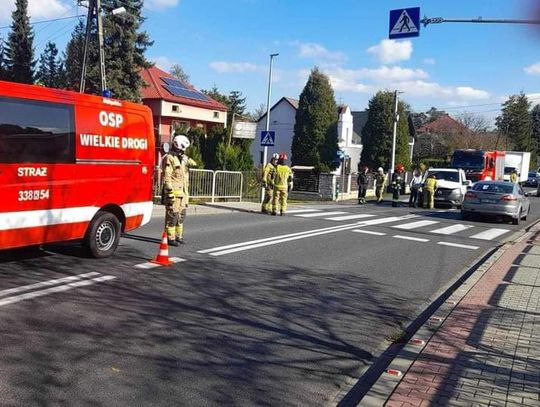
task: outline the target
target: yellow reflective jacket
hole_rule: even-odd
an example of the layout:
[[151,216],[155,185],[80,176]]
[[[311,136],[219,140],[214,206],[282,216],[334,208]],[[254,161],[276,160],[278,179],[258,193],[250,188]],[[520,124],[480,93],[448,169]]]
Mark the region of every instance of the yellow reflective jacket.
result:
[[424,189],[430,191],[435,191],[435,190],[437,187],[437,180],[434,178],[430,178],[428,177],[425,182],[424,185]]
[[271,163],[267,163],[263,170],[263,175],[262,179],[263,183],[270,185],[272,185],[273,180],[275,173],[275,169],[276,167]]
[[292,171],[289,166],[282,164],[276,165],[274,176],[274,180],[273,184],[276,189],[282,190],[286,190],[292,182]]
[[167,154],[164,158],[162,164],[164,189],[166,193],[171,192],[177,197],[189,197],[189,173],[188,166],[196,165],[195,161],[184,155],[180,157],[174,154]]

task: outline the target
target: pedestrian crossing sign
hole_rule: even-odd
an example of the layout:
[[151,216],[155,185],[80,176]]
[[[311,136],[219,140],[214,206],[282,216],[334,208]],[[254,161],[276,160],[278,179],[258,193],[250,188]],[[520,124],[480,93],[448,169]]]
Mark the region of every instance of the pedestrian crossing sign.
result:
[[270,147],[275,145],[275,131],[261,131],[261,140],[260,145],[262,146],[266,146]]
[[403,38],[416,37],[420,35],[420,7],[414,7],[416,8],[399,9],[390,11],[389,34],[389,39],[398,39]]

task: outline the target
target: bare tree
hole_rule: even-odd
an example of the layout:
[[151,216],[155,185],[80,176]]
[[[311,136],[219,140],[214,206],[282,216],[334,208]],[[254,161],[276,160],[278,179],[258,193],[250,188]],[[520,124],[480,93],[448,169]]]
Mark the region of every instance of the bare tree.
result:
[[177,64],[173,64],[175,65],[172,65],[169,71],[170,74],[181,81],[187,83],[189,83],[190,76],[185,72],[181,65]]
[[475,133],[483,133],[487,132],[490,127],[485,117],[476,115],[469,112],[465,112],[458,118],[458,122],[470,130]]

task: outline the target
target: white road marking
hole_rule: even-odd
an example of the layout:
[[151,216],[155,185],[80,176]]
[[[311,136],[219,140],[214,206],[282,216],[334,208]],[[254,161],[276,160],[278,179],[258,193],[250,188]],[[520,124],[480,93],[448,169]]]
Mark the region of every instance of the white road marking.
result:
[[348,224],[340,226],[305,232],[299,235],[287,237],[283,237],[272,238],[274,240],[264,239],[268,241],[252,244],[242,243],[235,245],[239,247],[216,251],[215,249],[206,250],[213,256],[219,256],[236,252],[254,249],[271,245],[307,238],[313,237],[326,234],[339,232],[349,230],[360,227],[370,225],[398,221],[409,218],[416,215],[408,215],[400,217],[391,217],[387,218],[370,220],[351,224]]
[[357,214],[355,215],[349,215],[341,216],[337,217],[325,218],[326,220],[339,221],[344,221],[358,219],[370,217],[372,217],[376,215],[366,214]]
[[91,285],[97,283],[106,281],[111,280],[116,278],[115,276],[107,275],[96,278],[78,281],[65,284],[45,289],[32,292],[9,297],[4,298],[0,300],[0,306],[11,304],[22,301],[51,294],[56,293],[67,291],[72,289]]
[[320,212],[322,210],[318,209],[295,209],[293,210],[289,210],[285,213],[289,214],[302,213],[316,212]]
[[316,217],[329,216],[336,215],[345,214],[348,212],[336,211],[334,212],[322,212],[305,214],[294,215],[298,217],[309,218]]
[[373,231],[357,229],[355,229],[351,232],[366,234],[378,236],[385,236],[386,234],[387,233]]
[[430,231],[430,233],[432,233],[446,235],[454,234],[474,227],[473,225],[456,224],[451,226],[450,226]]
[[44,287],[52,286],[56,285],[80,280],[84,278],[94,277],[101,274],[97,272],[90,272],[82,274],[70,276],[58,279],[49,280],[41,282],[28,285],[20,286],[0,291],[0,297],[4,297],[9,295],[32,290]]
[[234,244],[207,249],[196,251],[199,253],[207,253],[238,247],[253,244],[275,240],[290,237],[302,235],[325,230],[331,230],[338,229],[343,227],[343,225],[338,225],[340,226],[335,226],[318,229],[299,232],[284,235],[276,236],[238,243]]
[[436,244],[440,245],[454,247],[458,248],[462,248],[472,250],[476,250],[479,248],[478,246],[466,245],[454,243],[446,242],[439,242]]
[[425,220],[420,220],[422,221],[418,221],[404,224],[400,225],[392,226],[395,228],[407,230],[410,230],[418,228],[435,224],[439,223],[439,221]]
[[392,237],[399,239],[415,241],[420,242],[429,242],[429,239],[413,237],[409,236],[399,235],[395,235]]
[[493,239],[502,235],[510,231],[506,229],[494,228],[492,228],[482,232],[469,237],[471,238],[485,240],[493,240]]
[[[152,269],[158,267],[162,267],[162,265],[150,262],[145,262],[147,263],[138,264],[134,266],[135,268],[146,269]],[[186,261],[185,259],[176,257],[169,257],[169,260],[174,263],[177,263]]]

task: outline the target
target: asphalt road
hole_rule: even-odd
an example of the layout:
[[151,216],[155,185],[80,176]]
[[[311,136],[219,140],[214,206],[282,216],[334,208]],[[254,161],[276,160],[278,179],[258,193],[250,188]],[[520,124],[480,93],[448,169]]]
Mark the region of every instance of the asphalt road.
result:
[[429,211],[371,205],[305,205],[297,212],[281,218],[241,212],[188,217],[185,246],[170,249],[172,255],[185,259],[177,265],[146,270],[133,267],[155,257],[164,220],[157,217],[148,225],[123,238],[116,256],[101,261],[82,257],[77,245],[65,244],[0,253],[0,398],[2,406],[172,406],[264,405],[271,406],[335,405],[337,394],[358,378],[361,371],[392,335],[396,335],[446,285],[455,280],[465,267],[540,217],[540,198],[532,198],[531,215],[519,227],[490,220],[463,222],[457,211]]

